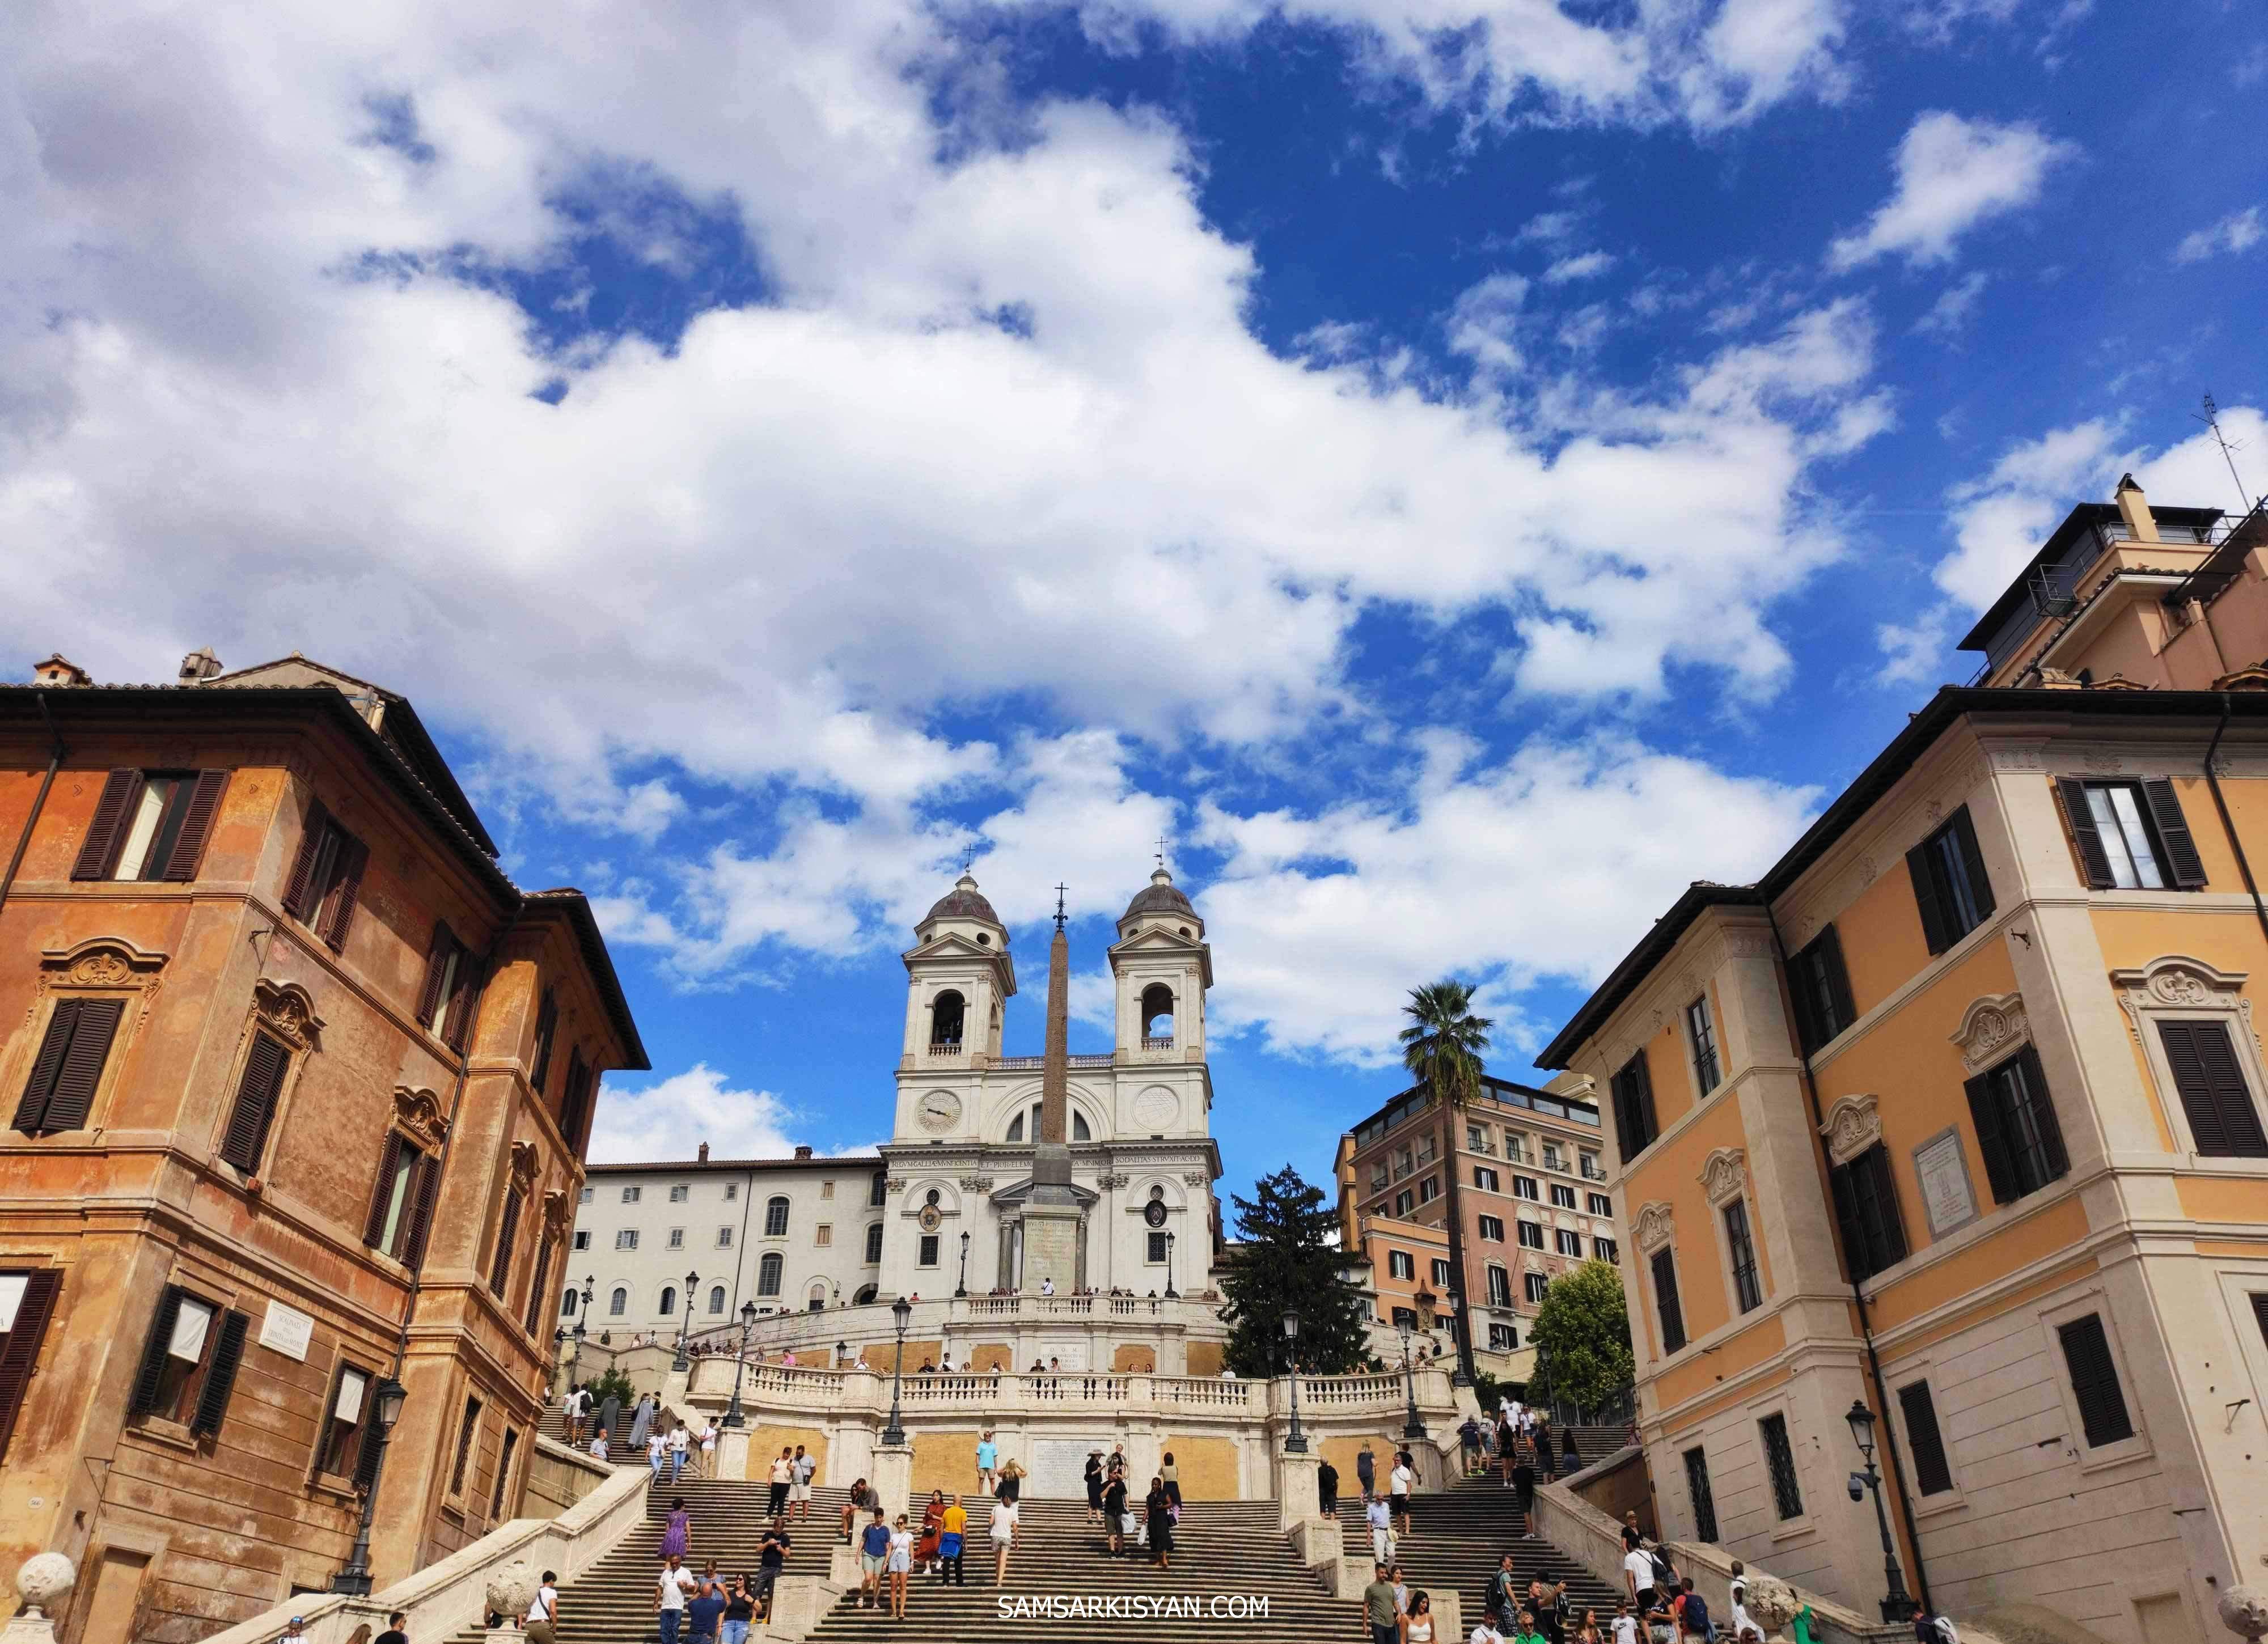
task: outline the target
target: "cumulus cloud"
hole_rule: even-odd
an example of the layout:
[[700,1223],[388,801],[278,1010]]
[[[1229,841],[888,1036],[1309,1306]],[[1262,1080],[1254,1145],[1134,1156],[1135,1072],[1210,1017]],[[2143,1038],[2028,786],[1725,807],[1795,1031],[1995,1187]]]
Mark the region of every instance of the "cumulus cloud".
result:
[[1904,136],[1894,158],[1896,187],[1864,229],[1833,241],[1827,258],[1831,268],[1844,271],[1886,255],[1899,255],[1916,266],[1948,261],[1960,238],[1984,221],[2022,209],[2036,200],[2051,169],[2077,157],[2077,145],[2051,138],[2035,126],[1968,120],[1948,111],[1933,111],[1919,115]]
[[2186,265],[2220,254],[2242,253],[2259,242],[2268,231],[2262,223],[2262,208],[2256,206],[2229,214],[2207,227],[2187,235],[2179,242],[2175,253],[2176,262]]
[[1946,341],[1955,338],[1968,326],[1991,275],[1982,270],[1971,273],[1946,289],[1912,327],[1915,334]]
[[589,1156],[594,1163],[644,1159],[692,1159],[704,1141],[715,1158],[787,1157],[793,1152],[791,1127],[799,1115],[775,1092],[733,1088],[723,1073],[703,1063],[638,1089],[628,1089],[611,1079],[604,1083],[593,1116]]
[[1611,254],[1600,250],[1562,259],[1553,263],[1542,276],[1546,284],[1560,284],[1596,276],[1604,274],[1613,267],[1616,259]]

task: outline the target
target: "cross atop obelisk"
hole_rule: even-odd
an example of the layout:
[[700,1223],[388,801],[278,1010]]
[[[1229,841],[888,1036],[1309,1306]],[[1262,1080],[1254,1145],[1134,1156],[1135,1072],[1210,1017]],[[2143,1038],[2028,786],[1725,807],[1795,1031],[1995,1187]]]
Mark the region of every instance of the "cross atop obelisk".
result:
[[1056,927],[1049,950],[1046,1030],[1040,1119],[1030,1187],[1022,1220],[1022,1288],[1037,1289],[1042,1280],[1051,1280],[1057,1293],[1069,1293],[1081,1283],[1079,1256],[1082,1213],[1072,1186],[1071,1160],[1068,1141],[1068,1017],[1069,958],[1063,885],[1059,885]]

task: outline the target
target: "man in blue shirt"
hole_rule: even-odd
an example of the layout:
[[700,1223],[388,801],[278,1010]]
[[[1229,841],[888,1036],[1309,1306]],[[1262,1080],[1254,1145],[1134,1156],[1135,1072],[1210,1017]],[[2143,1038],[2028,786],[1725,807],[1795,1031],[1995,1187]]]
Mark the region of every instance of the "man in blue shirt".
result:
[[884,1508],[878,1505],[873,1508],[872,1521],[862,1532],[860,1545],[862,1575],[859,1603],[863,1605],[880,1606],[883,1580],[890,1548],[891,1535],[885,1520]]
[[982,1434],[976,1453],[976,1460],[980,1489],[989,1494],[994,1487],[997,1464],[997,1449],[992,1432],[988,1430]]

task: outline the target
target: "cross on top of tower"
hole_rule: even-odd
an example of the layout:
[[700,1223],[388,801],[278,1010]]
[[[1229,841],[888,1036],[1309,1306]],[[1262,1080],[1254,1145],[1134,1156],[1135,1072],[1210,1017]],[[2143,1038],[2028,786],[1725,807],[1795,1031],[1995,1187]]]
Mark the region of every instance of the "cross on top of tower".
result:
[[1157,841],[1155,855],[1156,864],[1159,869],[1164,869],[1165,859],[1168,840],[1167,836],[1161,833]]
[[1064,893],[1067,887],[1060,882],[1056,888],[1058,892],[1057,907],[1054,915],[1055,922],[1058,930],[1062,930],[1065,925],[1066,916],[1064,909]]

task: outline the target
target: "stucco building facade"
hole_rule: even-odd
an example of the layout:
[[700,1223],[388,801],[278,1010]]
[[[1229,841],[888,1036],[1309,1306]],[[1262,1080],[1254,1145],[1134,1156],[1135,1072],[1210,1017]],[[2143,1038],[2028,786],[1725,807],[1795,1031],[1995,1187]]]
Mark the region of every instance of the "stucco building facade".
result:
[[2254,871],[2268,833],[2268,591],[2256,516],[2232,528],[2212,510],[2156,510],[2127,482],[2114,503],[2082,505],[1970,639],[1988,652],[1983,687],[1941,690],[1756,885],[1695,884],[1606,980],[1540,1059],[1592,1076],[1606,1094],[1646,1448],[1667,1536],[1703,1541],[1862,1610],[1885,1596],[1884,1552],[1874,1508],[1845,1493],[1860,1457],[1846,1416],[1855,1400],[1872,1414],[1887,1473],[1882,1494],[1904,1587],[1957,1616],[2012,1601],[2049,1605],[2109,1638],[2152,1644],[2213,1637],[2218,1594],[2257,1579],[2268,1548],[2268,1075],[2252,1014],[2268,958],[2268,918]]
[[[60,657],[40,665],[38,686],[0,689],[0,848],[11,857],[0,886],[0,1085],[11,1113],[0,1158],[0,1574],[39,1550],[67,1552],[83,1570],[64,1627],[85,1644],[195,1639],[305,1589],[324,1589],[350,1560],[364,1494],[377,1479],[371,1573],[381,1585],[468,1543],[518,1511],[550,1364],[549,1334],[600,1073],[645,1061],[588,905],[578,892],[521,892],[407,701],[298,657],[231,674],[198,652],[170,687],[97,687]],[[406,1391],[380,1473],[374,1413],[389,1378]]]

